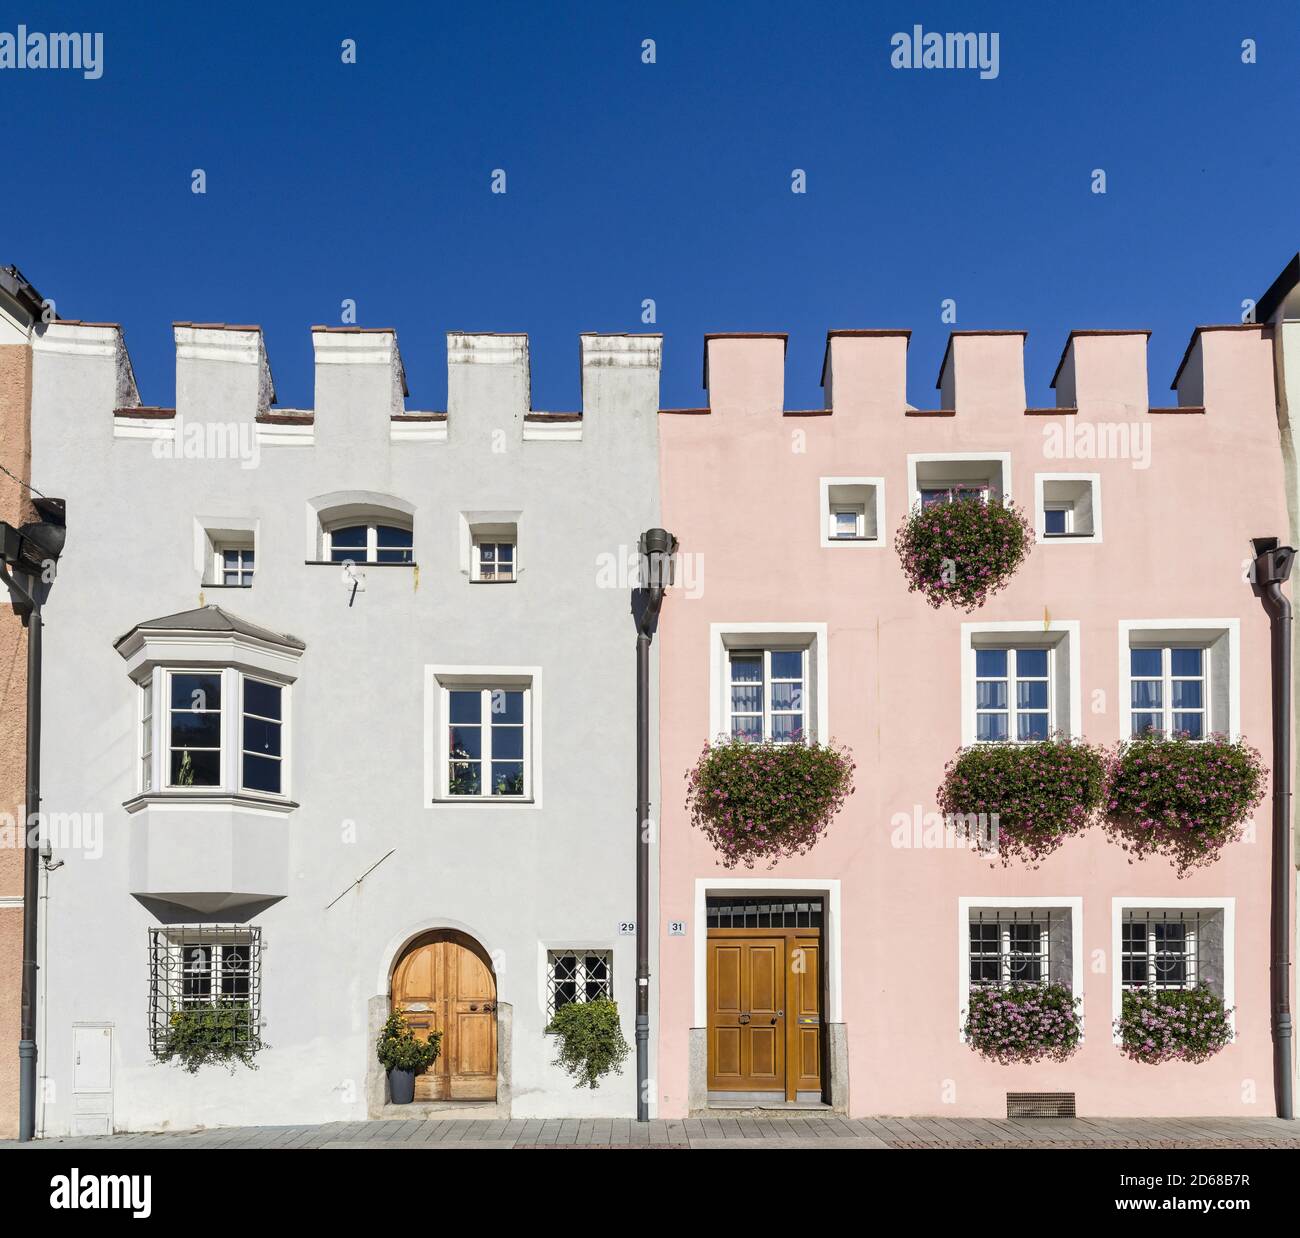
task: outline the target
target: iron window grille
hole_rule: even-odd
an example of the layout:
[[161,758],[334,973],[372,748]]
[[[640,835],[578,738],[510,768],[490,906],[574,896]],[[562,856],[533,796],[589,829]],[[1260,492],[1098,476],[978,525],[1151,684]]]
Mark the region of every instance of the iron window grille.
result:
[[823,904],[821,899],[775,900],[719,897],[708,899],[706,905],[707,928],[820,928],[823,924]]
[[202,925],[185,925],[149,929],[150,977],[149,1018],[151,1052],[156,1056],[164,1056],[175,1017],[191,1011],[216,1010],[239,1012],[234,1018],[222,1018],[222,1037],[253,1045],[259,1044],[260,1014],[261,928]]
[[1139,990],[1192,989],[1201,981],[1199,951],[1202,940],[1202,917],[1199,911],[1138,911],[1126,911],[1122,925],[1122,983],[1125,988]]
[[577,1002],[588,1002],[600,999],[612,999],[612,950],[582,950],[548,951],[548,964],[547,1017],[549,1022],[561,1007]]
[[969,983],[972,988],[1003,988],[1017,984],[1045,985],[1063,981],[1068,975],[1069,953],[1067,945],[1069,928],[1069,912],[1053,909],[994,910],[972,911],[969,924]]

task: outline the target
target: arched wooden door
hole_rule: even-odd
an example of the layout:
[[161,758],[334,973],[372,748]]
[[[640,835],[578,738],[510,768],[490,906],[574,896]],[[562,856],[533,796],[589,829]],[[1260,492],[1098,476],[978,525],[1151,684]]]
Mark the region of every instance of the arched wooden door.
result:
[[409,945],[394,969],[391,987],[391,1008],[405,1012],[409,1025],[419,1038],[427,1041],[430,1031],[443,1031],[440,1057],[430,1069],[416,1079],[415,1100],[495,1100],[497,1093],[497,1036],[495,979],[485,952],[479,944],[464,934],[447,929],[425,935]]

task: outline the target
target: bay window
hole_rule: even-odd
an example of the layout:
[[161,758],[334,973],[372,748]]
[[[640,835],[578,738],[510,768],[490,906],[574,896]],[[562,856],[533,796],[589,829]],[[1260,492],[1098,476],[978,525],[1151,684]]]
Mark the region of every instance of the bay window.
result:
[[[138,791],[186,794],[206,791],[278,796],[286,793],[284,731],[287,692],[284,685],[230,667],[190,668],[158,667],[139,681],[141,723],[138,750]],[[156,692],[167,703],[164,710],[155,709]]]

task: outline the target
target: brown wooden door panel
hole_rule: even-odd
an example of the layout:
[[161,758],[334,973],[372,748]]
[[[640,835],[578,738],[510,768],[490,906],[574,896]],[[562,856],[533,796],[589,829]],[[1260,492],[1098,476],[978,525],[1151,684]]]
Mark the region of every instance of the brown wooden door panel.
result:
[[707,947],[707,1080],[710,1091],[777,1092],[792,1100],[801,1094],[822,1092],[821,957],[819,930],[795,929],[768,931],[710,930]]
[[820,943],[816,938],[798,937],[790,943],[789,1026],[792,1039],[790,1056],[791,1074],[787,1095],[793,1100],[799,1092],[820,1092],[822,1087],[821,1074],[821,960]]
[[416,1079],[416,1100],[496,1099],[496,981],[474,942],[460,934],[450,932],[433,936],[411,947],[393,972],[391,1007],[403,1010],[414,1033],[424,1041],[434,1030],[443,1032],[440,1056],[431,1068]]
[[707,956],[708,1026],[708,1087],[714,1090],[741,1091],[775,1090],[784,1087],[786,1049],[782,1010],[785,982],[783,938],[757,937],[751,938],[709,939]]

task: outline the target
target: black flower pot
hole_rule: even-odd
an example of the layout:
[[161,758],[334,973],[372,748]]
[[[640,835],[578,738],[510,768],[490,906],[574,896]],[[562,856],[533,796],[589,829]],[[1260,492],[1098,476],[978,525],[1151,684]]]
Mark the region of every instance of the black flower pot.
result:
[[388,1073],[391,1104],[409,1104],[413,1102],[415,1089],[415,1073],[412,1071],[393,1068]]

